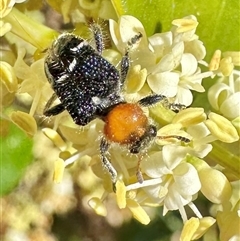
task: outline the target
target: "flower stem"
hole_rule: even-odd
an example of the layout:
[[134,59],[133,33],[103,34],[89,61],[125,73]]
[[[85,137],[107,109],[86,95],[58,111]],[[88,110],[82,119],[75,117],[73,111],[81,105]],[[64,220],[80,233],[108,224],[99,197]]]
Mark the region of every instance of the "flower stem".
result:
[[15,8],[13,8],[11,12],[4,18],[4,22],[5,21],[11,24],[12,28],[11,27],[11,32],[23,39],[37,48],[41,51],[47,49],[53,40],[58,34],[56,31],[41,24],[28,17],[21,12]]
[[[240,178],[240,158],[238,154],[236,154],[232,151],[223,146],[221,142],[218,142],[216,141],[212,143],[213,147],[213,150],[210,152],[208,157],[210,158],[220,165],[231,171],[232,174],[238,178]],[[238,151],[239,149],[239,142],[236,143],[237,146],[238,144]],[[237,147],[235,145],[235,149],[234,147],[235,151]]]

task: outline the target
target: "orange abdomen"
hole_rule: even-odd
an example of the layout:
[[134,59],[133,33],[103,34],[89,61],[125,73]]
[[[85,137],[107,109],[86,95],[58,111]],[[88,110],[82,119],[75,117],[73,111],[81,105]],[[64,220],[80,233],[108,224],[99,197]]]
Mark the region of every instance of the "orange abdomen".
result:
[[140,139],[140,137],[145,134],[146,128],[148,124],[148,119],[141,108],[138,104],[127,103],[123,103],[118,105],[111,110],[106,117],[105,120],[104,134],[109,141],[115,142],[121,144],[130,144]]

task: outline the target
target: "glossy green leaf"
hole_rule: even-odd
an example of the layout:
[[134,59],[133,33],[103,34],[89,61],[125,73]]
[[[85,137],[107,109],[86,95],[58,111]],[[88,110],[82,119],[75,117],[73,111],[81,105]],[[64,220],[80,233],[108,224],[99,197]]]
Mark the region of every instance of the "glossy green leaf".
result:
[[10,192],[18,183],[24,172],[26,168],[32,160],[32,150],[33,142],[31,138],[30,138],[21,130],[15,125],[8,121],[4,120],[0,120],[1,130],[1,137],[0,160],[1,165],[0,180],[0,195],[4,195]]
[[156,32],[170,31],[172,20],[189,15],[194,15],[198,18],[199,24],[197,29],[197,33],[202,41],[203,41],[207,49],[207,59],[209,60],[215,50],[219,49],[223,51],[232,50],[240,50],[240,40],[239,36],[240,30],[240,0],[234,0],[227,1],[217,0],[203,0],[199,1],[195,0],[184,0],[186,1],[179,0],[174,1],[160,0],[153,0],[149,1],[141,0],[112,0],[115,8],[118,15],[128,14],[137,17],[142,22],[145,27],[146,31],[149,36]]

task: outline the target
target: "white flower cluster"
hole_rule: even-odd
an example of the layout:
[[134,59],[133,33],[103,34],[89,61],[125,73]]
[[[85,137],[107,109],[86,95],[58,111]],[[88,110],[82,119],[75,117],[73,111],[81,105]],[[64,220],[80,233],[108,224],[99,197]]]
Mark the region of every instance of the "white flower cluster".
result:
[[[198,62],[202,60],[205,56],[206,52],[205,48],[203,44],[195,33],[196,28],[198,24],[196,17],[192,16],[173,21],[173,27],[171,31],[163,33],[158,33],[148,38],[147,37],[143,26],[141,22],[132,16],[122,16],[117,24],[114,20],[110,20],[110,32],[114,43],[119,51],[123,53],[126,50],[128,41],[139,32],[143,33],[143,37],[137,48],[137,51],[132,51],[131,56],[135,65],[140,65],[142,69],[147,69],[147,76],[144,76],[151,90],[155,93],[164,95],[168,97],[174,97],[176,103],[180,103],[187,106],[191,105],[193,98],[191,90],[199,92],[204,92],[204,88],[201,84],[203,78],[211,76],[212,72],[201,73],[201,70],[198,66]],[[143,87],[144,82],[142,82]]]
[[[206,157],[213,148],[210,143],[218,139],[227,142],[237,141],[239,137],[235,129],[229,121],[219,115],[212,113],[207,117],[202,108],[188,108],[175,115],[170,122],[159,130],[156,144],[164,147],[160,148],[152,147],[148,152],[148,156],[143,158],[141,165],[141,170],[144,180],[143,184],[138,183],[135,176],[136,167],[139,160],[135,157],[129,156],[121,151],[121,155],[114,147],[110,152],[112,161],[118,172],[122,174],[122,180],[118,180],[116,197],[119,208],[129,207],[134,217],[145,225],[151,220],[143,208],[145,206],[162,206],[164,215],[170,210],[179,210],[185,225],[182,235],[188,239],[199,238],[216,221],[211,217],[203,217],[193,202],[200,191],[213,203],[224,203],[231,195],[231,185],[225,176],[219,171],[209,166],[202,158]],[[201,84],[203,78],[215,75],[212,70],[202,73],[198,65],[203,59],[205,55],[205,47],[195,34],[196,27],[198,23],[194,16],[172,21],[174,26],[170,32],[157,34],[147,38],[142,24],[135,18],[131,16],[121,16],[118,23],[110,19],[110,33],[117,48],[123,55],[126,50],[130,38],[141,32],[143,36],[136,49],[131,51],[132,67],[127,82],[126,93],[138,92],[138,98],[147,85],[152,92],[174,98],[175,102],[190,105],[193,99],[192,90],[199,92],[205,91]],[[189,145],[178,142],[167,142],[160,137],[172,134],[184,136],[192,140]],[[105,195],[100,199],[93,198],[89,204],[98,212]],[[198,218],[188,220],[185,210],[186,204],[190,207]],[[98,168],[93,166],[93,170]]]
[[[146,153],[139,155],[131,155],[121,147],[114,145],[110,149],[111,161],[119,176],[116,186],[116,200],[119,208],[128,208],[136,219],[145,224],[150,223],[150,218],[144,208],[146,206],[163,206],[163,214],[178,209],[185,224],[182,235],[190,240],[201,236],[216,220],[210,217],[203,217],[193,202],[201,191],[205,197],[213,203],[222,204],[231,197],[231,186],[225,175],[217,169],[210,166],[203,160],[212,150],[212,142],[218,140],[228,143],[236,142],[239,138],[239,134],[231,122],[220,114],[211,113],[207,116],[202,108],[188,108],[181,111],[177,114],[161,105],[149,108],[149,112],[158,124],[164,124],[158,131],[155,141]],[[227,56],[218,66],[210,67],[214,64],[210,62],[209,71],[202,72],[199,65],[207,53],[203,44],[195,33],[198,22],[194,16],[174,20],[171,31],[147,37],[143,26],[140,21],[131,16],[121,16],[118,23],[113,20],[109,20],[110,32],[113,42],[118,50],[108,49],[104,51],[104,57],[115,64],[128,49],[132,61],[126,82],[125,91],[125,99],[139,99],[151,93],[165,95],[173,102],[188,106],[192,104],[193,98],[192,91],[205,92],[202,82],[203,78],[222,74],[220,81],[210,89],[208,94],[210,104],[217,110],[231,120],[239,118],[239,82],[239,72],[231,70],[232,66]],[[42,131],[54,144],[59,150],[59,157],[55,163],[54,181],[59,183],[62,179],[64,168],[79,159],[89,156],[91,169],[102,181],[103,185],[93,192],[102,198],[94,197],[90,199],[89,204],[99,215],[106,215],[106,209],[103,203],[108,194],[112,192],[110,177],[104,173],[99,158],[99,134],[104,126],[100,120],[94,120],[80,130],[78,126],[66,121],[60,122],[56,117],[54,128],[46,128]],[[18,111],[11,114],[11,120],[17,124],[31,136],[36,133],[37,127],[33,116],[43,104],[46,97],[51,91],[43,71],[43,59],[39,59],[30,66],[26,65],[23,60],[25,53],[20,49],[14,66],[3,65],[2,71],[7,77],[14,72],[15,76],[10,84],[9,77],[4,82],[6,86],[6,93],[28,94],[32,99],[32,105],[29,114]],[[141,40],[129,49],[129,40],[140,32],[142,36]],[[188,219],[184,206],[189,206],[198,218]],[[189,139],[189,143],[173,139],[165,139],[164,136],[179,136]],[[144,181],[139,183],[136,176],[136,168],[139,164]],[[17,86],[16,76],[22,80],[21,85]],[[65,140],[57,133],[58,128]]]
[[[235,129],[229,121],[223,117],[214,113],[206,115],[203,108],[188,108],[176,114],[171,112],[170,117],[163,127],[159,129],[155,143],[148,151],[146,155],[140,156],[130,155],[120,147],[114,144],[110,150],[111,160],[119,175],[119,179],[116,185],[116,200],[119,208],[128,208],[136,219],[145,224],[150,223],[150,218],[143,207],[148,206],[163,206],[163,214],[178,209],[185,224],[182,234],[188,240],[199,237],[211,226],[215,223],[215,219],[211,217],[203,217],[193,202],[201,191],[205,197],[214,203],[220,204],[228,200],[231,195],[231,185],[225,176],[218,170],[210,166],[203,160],[212,150],[211,142],[218,140],[230,143],[236,141],[239,137]],[[126,85],[126,96],[141,98],[145,94],[153,92],[175,98],[175,101],[189,106],[192,102],[192,90],[203,92],[202,79],[215,74],[212,70],[202,73],[197,63],[205,57],[205,49],[202,43],[195,34],[197,23],[195,16],[173,21],[174,26],[170,32],[157,34],[147,38],[142,24],[135,18],[131,16],[121,16],[118,23],[110,19],[110,31],[113,41],[123,55],[128,47],[128,40],[140,32],[143,36],[140,42],[130,50],[132,63]],[[108,175],[104,175],[97,151],[99,132],[103,124],[96,119],[80,132],[76,130],[76,126],[68,127],[64,124],[59,126],[62,134],[72,144],[72,151],[65,145],[60,137],[55,131],[47,129],[43,132],[58,146],[64,146],[62,152],[68,151],[68,157],[60,158],[56,161],[55,174],[55,182],[61,181],[64,168],[85,155],[93,157],[90,164],[94,173],[103,181],[103,193],[101,198],[93,197],[89,200],[89,204],[99,215],[106,215],[107,211],[103,203],[108,193],[112,192],[111,182]],[[177,135],[190,139],[190,143],[163,139],[162,136]],[[106,50],[104,54],[106,58],[110,60],[120,56],[115,50]],[[145,182],[139,183],[136,176],[136,168],[141,160],[141,172]],[[188,219],[184,206],[189,206],[198,218]],[[160,112],[158,107],[156,112]],[[101,195],[98,191],[97,196]]]

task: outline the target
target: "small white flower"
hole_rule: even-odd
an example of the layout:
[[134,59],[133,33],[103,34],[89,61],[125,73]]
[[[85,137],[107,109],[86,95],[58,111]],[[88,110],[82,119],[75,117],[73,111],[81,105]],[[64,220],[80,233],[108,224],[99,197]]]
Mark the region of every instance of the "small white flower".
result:
[[[187,106],[191,104],[193,99],[192,94],[190,90],[194,90],[200,92],[204,92],[204,88],[201,84],[203,78],[209,76],[209,74],[205,75],[200,73],[200,68],[198,67],[198,63],[196,59],[192,54],[186,53],[187,54],[182,54],[181,59],[179,63],[182,71],[168,71],[160,73],[152,74],[149,75],[147,80],[150,87],[155,93],[165,95],[169,97],[175,97],[175,103],[181,103]],[[169,60],[165,59],[163,60],[168,62],[166,63],[161,62],[162,65],[168,65]],[[181,48],[181,44],[177,47]]]
[[229,77],[223,77],[219,79],[218,83],[217,83],[210,88],[208,92],[208,98],[210,103],[214,109],[220,111],[221,114],[231,120],[237,118],[240,114],[240,71],[235,70]]
[[[170,210],[178,210],[181,212],[183,219],[186,219],[186,214],[184,210],[184,206],[191,203],[195,194],[197,194],[201,187],[201,184],[198,175],[197,170],[190,164],[184,161],[184,158],[186,155],[185,147],[173,145],[167,145],[163,147],[162,152],[157,152],[149,155],[149,159],[142,161],[142,172],[152,179],[144,181],[150,185],[143,187],[143,189],[148,197],[153,203],[157,203],[164,206],[164,215]],[[130,185],[128,188],[132,187]]]

